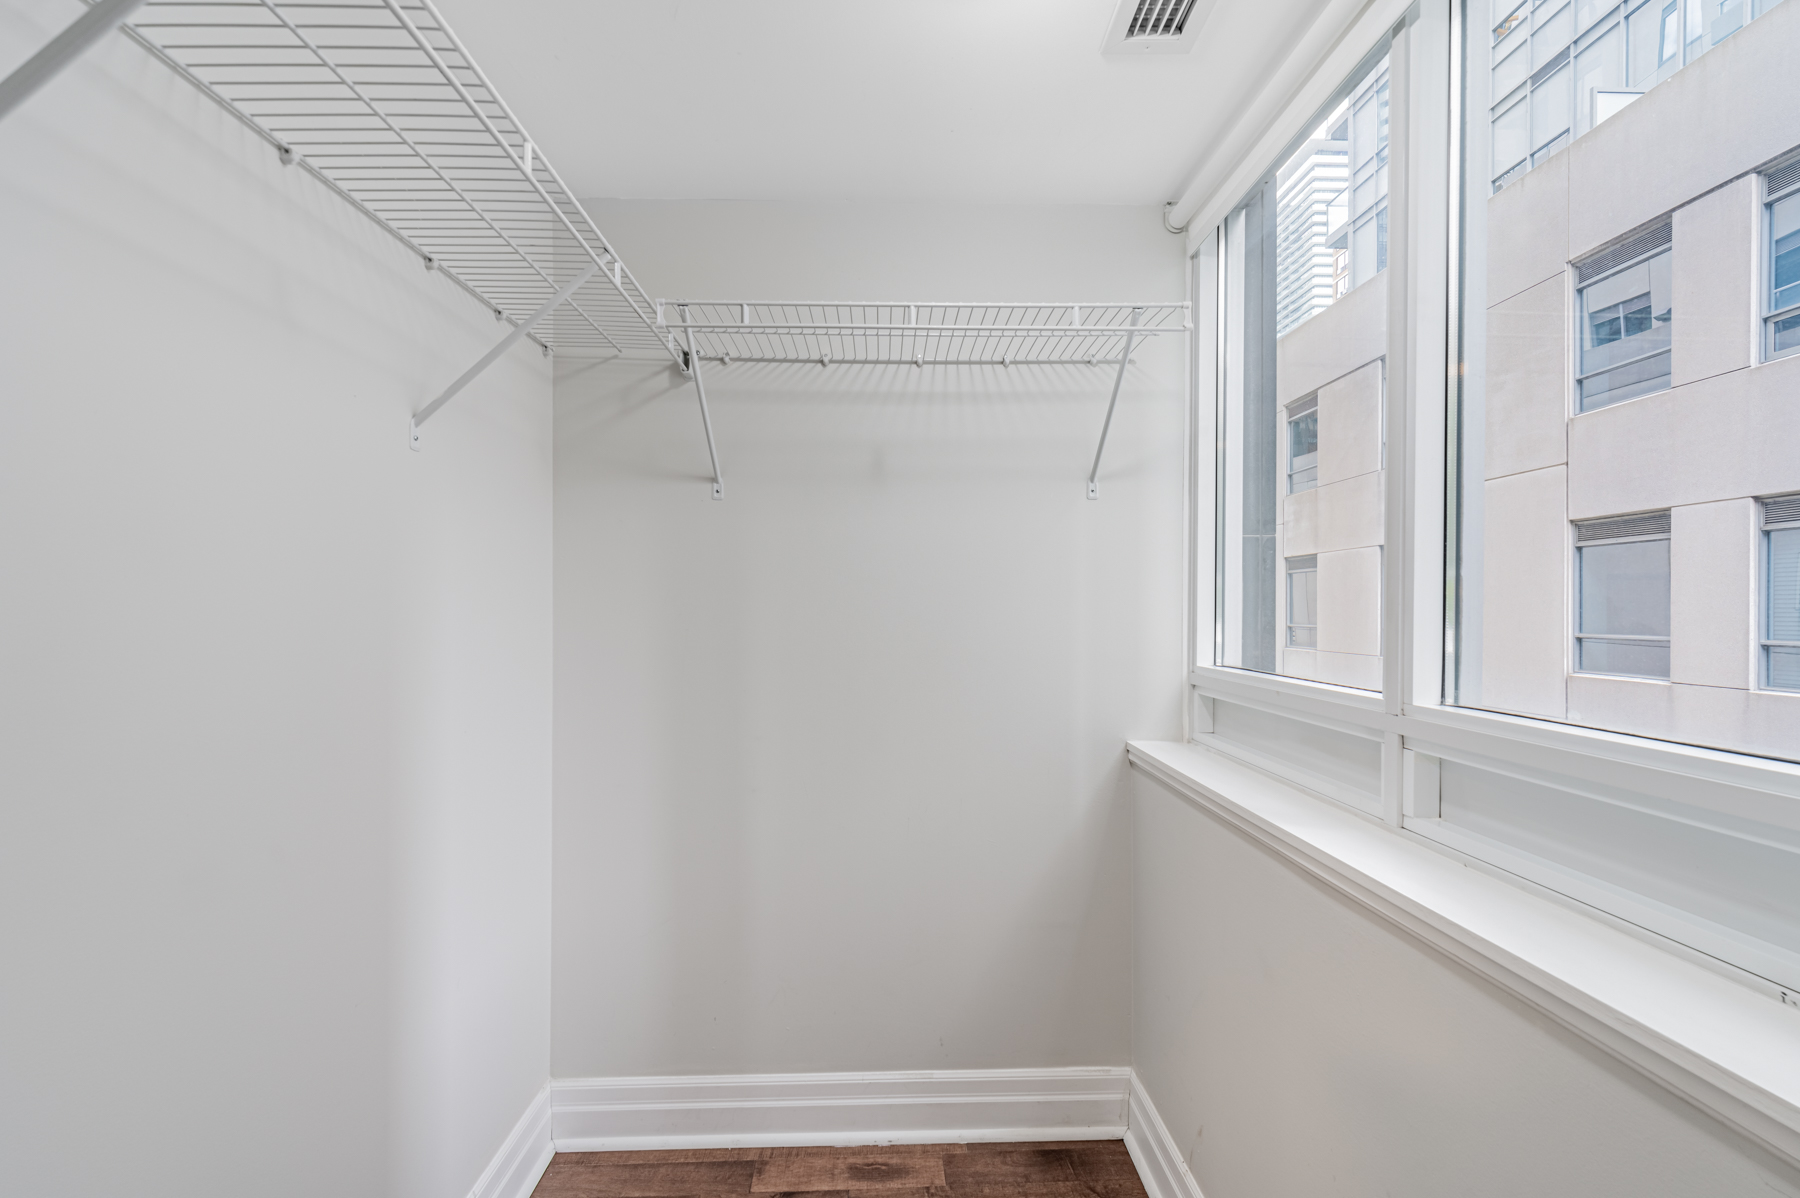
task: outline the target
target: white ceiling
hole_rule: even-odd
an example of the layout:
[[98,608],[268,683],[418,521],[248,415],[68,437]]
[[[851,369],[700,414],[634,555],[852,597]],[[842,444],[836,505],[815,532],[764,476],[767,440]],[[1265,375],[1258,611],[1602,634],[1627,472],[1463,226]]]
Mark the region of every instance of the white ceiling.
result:
[[1189,54],[1101,55],[1115,0],[438,0],[443,13],[578,196],[719,199],[917,199],[1025,203],[1156,203],[1171,199],[1324,11],[1329,0],[1216,0]]

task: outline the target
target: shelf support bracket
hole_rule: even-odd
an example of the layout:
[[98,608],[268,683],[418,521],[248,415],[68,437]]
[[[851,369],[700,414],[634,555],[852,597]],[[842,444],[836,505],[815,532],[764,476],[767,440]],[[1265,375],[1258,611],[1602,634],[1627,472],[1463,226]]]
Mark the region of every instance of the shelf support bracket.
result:
[[145,0],[100,0],[34,55],[0,82],[0,118],[4,116],[56,76],[69,64],[122,23]]
[[499,343],[436,398],[413,416],[411,424],[411,445],[416,451],[420,443],[420,428],[425,422],[555,309],[567,300],[601,268],[597,261],[591,263],[574,278],[528,317],[513,328]]
[[[722,480],[703,382],[700,356],[695,351],[691,328],[684,328],[686,348],[685,359],[696,389],[708,451],[713,473],[712,499],[723,500]],[[688,326],[688,314],[686,305],[680,305],[679,310],[683,326]]]
[[1098,445],[1087,485],[1087,498],[1094,501],[1098,499],[1097,479],[1123,379],[1129,363],[1142,308],[1133,308]]

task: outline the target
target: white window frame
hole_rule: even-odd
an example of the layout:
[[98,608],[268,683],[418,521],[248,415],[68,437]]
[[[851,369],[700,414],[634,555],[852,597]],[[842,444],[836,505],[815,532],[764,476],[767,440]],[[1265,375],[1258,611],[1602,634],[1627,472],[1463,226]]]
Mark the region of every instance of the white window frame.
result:
[[[1213,711],[1221,700],[1365,738],[1380,745],[1380,794],[1364,813],[1387,824],[1395,834],[1432,845],[1546,893],[1775,997],[1800,985],[1786,959],[1772,962],[1734,948],[1679,912],[1645,911],[1556,870],[1536,872],[1440,820],[1436,791],[1416,779],[1434,776],[1437,760],[1460,761],[1588,794],[1607,787],[1800,830],[1800,764],[1453,705],[1445,694],[1455,600],[1445,588],[1446,534],[1455,519],[1445,446],[1451,409],[1445,392],[1457,355],[1460,174],[1451,168],[1461,160],[1461,5],[1450,0],[1419,0],[1411,11],[1397,0],[1374,4],[1252,151],[1203,200],[1189,225],[1195,326],[1189,423],[1191,534],[1188,739],[1246,759],[1213,733]],[[1383,417],[1388,433],[1382,595],[1383,687],[1376,693],[1219,665],[1219,580],[1214,575],[1218,462],[1214,436],[1225,367],[1219,339],[1205,335],[1228,305],[1218,250],[1225,215],[1317,116],[1320,105],[1390,31],[1389,315]],[[1321,796],[1325,789],[1267,759],[1252,763]]]
[[[1657,644],[1668,650],[1672,640],[1671,636],[1636,636],[1624,634],[1589,633],[1582,630],[1582,589],[1585,583],[1582,561],[1583,550],[1609,545],[1658,541],[1672,545],[1672,530],[1665,522],[1665,530],[1659,533],[1618,537],[1596,540],[1584,545],[1580,534],[1583,526],[1604,523],[1614,517],[1571,522],[1571,566],[1570,579],[1573,590],[1570,606],[1572,643],[1571,647],[1570,672],[1605,677],[1622,677],[1661,682],[1669,681],[1670,673],[1635,675],[1585,669],[1581,642],[1588,640],[1612,642],[1635,641]],[[1667,521],[1669,512],[1658,513]]]
[[[1588,314],[1585,297],[1588,290],[1630,270],[1664,256],[1673,257],[1672,241],[1617,265],[1584,281],[1573,283],[1574,300],[1572,307],[1575,324],[1572,358],[1575,372],[1571,399],[1575,414],[1591,412],[1671,389],[1672,381],[1673,346],[1648,352],[1606,367],[1590,370],[1583,370],[1582,351],[1588,331]],[[1583,386],[1589,379],[1659,357],[1672,366],[1662,386],[1625,399],[1612,400],[1588,407]],[[1577,276],[1581,264],[1576,263],[1572,275]],[[1676,319],[1672,312],[1671,323]]]
[[1762,230],[1762,272],[1758,307],[1764,312],[1761,345],[1763,361],[1771,361],[1800,354],[1800,344],[1780,352],[1774,349],[1774,325],[1777,320],[1800,316],[1800,300],[1779,310],[1772,307],[1774,287],[1774,205],[1783,200],[1800,197],[1800,178],[1774,193],[1767,191],[1767,173],[1762,176],[1764,195],[1761,208]]
[[1757,505],[1759,510],[1758,629],[1758,659],[1756,667],[1758,688],[1782,694],[1795,694],[1795,688],[1774,686],[1770,681],[1769,648],[1797,646],[1800,642],[1771,640],[1773,613],[1773,580],[1771,572],[1773,549],[1772,533],[1779,531],[1800,530],[1800,517],[1789,519],[1781,517],[1771,518],[1767,505],[1772,499],[1791,499],[1796,497],[1780,496],[1761,500]]
[[[1317,436],[1310,466],[1296,467],[1296,458],[1293,453],[1292,428],[1295,422],[1309,414],[1315,415],[1315,431],[1318,406],[1316,394],[1289,404],[1284,410],[1284,451],[1286,459],[1286,496],[1317,489]],[[1302,486],[1295,486],[1295,475],[1304,469],[1310,469],[1314,476]]]

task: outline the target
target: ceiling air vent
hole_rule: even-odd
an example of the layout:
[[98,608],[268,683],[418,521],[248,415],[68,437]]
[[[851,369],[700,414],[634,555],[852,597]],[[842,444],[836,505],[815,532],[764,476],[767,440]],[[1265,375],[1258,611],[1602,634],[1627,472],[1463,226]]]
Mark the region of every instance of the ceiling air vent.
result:
[[1134,53],[1146,51],[1181,52],[1189,48],[1213,0],[1120,0],[1103,49],[1107,53]]
[[1182,32],[1186,21],[1194,6],[1194,0],[1138,0],[1126,32],[1127,39],[1150,37],[1178,37]]

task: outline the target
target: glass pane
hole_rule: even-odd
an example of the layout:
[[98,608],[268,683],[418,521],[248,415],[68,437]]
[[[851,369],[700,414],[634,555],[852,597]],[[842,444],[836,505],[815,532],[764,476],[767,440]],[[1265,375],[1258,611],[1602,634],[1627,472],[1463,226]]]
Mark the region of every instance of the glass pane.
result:
[[1532,145],[1534,149],[1545,145],[1561,135],[1569,128],[1572,111],[1572,93],[1573,69],[1566,65],[1535,86],[1531,98]]
[[1771,204],[1771,229],[1772,249],[1770,310],[1776,311],[1800,302],[1800,192]]
[[1780,529],[1767,532],[1767,640],[1800,642],[1800,529]]
[[1578,631],[1583,634],[1611,634],[1629,636],[1668,636],[1670,632],[1670,543],[1667,539],[1587,546],[1577,550],[1579,574]]
[[1640,89],[1647,87],[1654,82],[1660,62],[1659,54],[1663,15],[1663,5],[1656,0],[1652,0],[1627,17],[1628,80],[1630,87]]
[[1767,650],[1767,685],[1772,688],[1800,690],[1800,648],[1771,646]]
[[1596,101],[1596,92],[1615,92],[1623,88],[1622,29],[1616,25],[1576,56],[1575,66],[1575,102],[1578,130],[1585,131],[1618,109],[1610,106],[1603,115]]
[[1590,410],[1667,387],[1669,378],[1672,319],[1672,254],[1667,252],[1616,273],[1584,288],[1580,297],[1580,410]]
[[1288,574],[1288,645],[1297,648],[1317,648],[1317,568],[1295,568],[1291,562]]
[[1525,160],[1529,152],[1529,120],[1530,112],[1528,104],[1521,102],[1495,120],[1493,126],[1492,177],[1497,180],[1513,167]]
[[[1224,272],[1217,585],[1217,664],[1378,690],[1381,681],[1382,401],[1386,306],[1380,294],[1364,287],[1384,266],[1387,204],[1382,195],[1387,130],[1386,62],[1341,90],[1346,100],[1320,116],[1318,132],[1256,185],[1224,222],[1220,258]],[[1325,197],[1326,210],[1352,181],[1348,225],[1322,230],[1287,215],[1305,209],[1298,192],[1328,142],[1342,155],[1334,193]],[[1299,278],[1320,280],[1308,318],[1297,319],[1290,299]]]
[[1800,313],[1770,322],[1770,354],[1783,354],[1800,348]]
[[1547,64],[1572,41],[1574,34],[1574,8],[1571,3],[1547,18],[1540,16],[1534,20],[1534,31],[1532,35],[1532,65],[1533,71]]
[[1314,410],[1289,421],[1289,449],[1290,493],[1316,487],[1318,438],[1317,411]]
[[1580,642],[1578,669],[1582,672],[1656,678],[1668,678],[1670,650],[1668,645],[1649,642],[1612,641],[1600,639],[1583,638]]
[[1494,70],[1493,94],[1496,100],[1502,99],[1526,81],[1531,71],[1529,50],[1522,33],[1515,35],[1515,45],[1507,58],[1498,60]]

